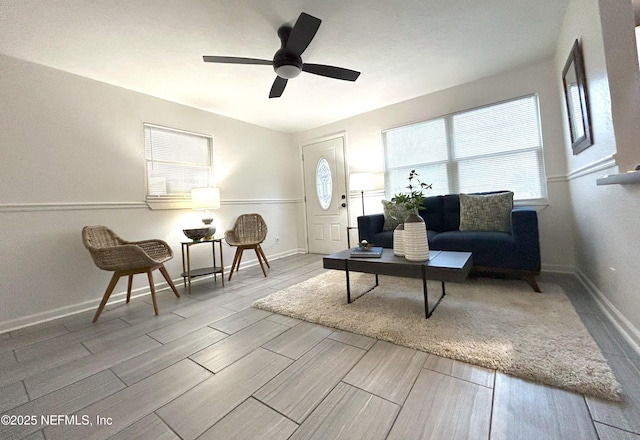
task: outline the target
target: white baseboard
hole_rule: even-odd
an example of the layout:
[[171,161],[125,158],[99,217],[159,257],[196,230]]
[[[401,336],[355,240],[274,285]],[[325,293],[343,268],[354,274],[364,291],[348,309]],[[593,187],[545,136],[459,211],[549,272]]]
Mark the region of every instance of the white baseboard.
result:
[[[39,324],[88,311],[96,311],[102,298],[102,297],[96,299],[87,301],[76,305],[68,306],[15,319],[0,323],[0,334]],[[108,304],[110,306],[116,304],[126,302],[126,291],[121,292],[115,292],[110,296]],[[137,298],[150,295],[150,290],[148,286],[132,290],[131,299]],[[160,292],[164,290],[169,290],[169,285],[165,282],[154,284],[156,293]],[[182,277],[173,280],[175,285],[182,282]]]
[[[73,305],[14,319],[0,323],[0,334],[43,323],[53,320],[81,313],[89,310],[96,311],[102,298],[102,297],[96,299]],[[293,249],[291,250],[267,256],[269,260],[275,260],[306,252],[302,249]],[[112,305],[125,302],[126,300],[126,291],[118,292],[114,292],[110,297],[108,305]],[[150,290],[148,286],[132,290],[132,299],[150,295]],[[153,284],[157,293],[165,290],[169,290],[168,284],[165,281]],[[251,260],[243,261],[242,266],[244,268],[250,267],[258,265],[258,258]],[[192,279],[192,284],[200,283],[210,280],[214,276],[212,275]],[[182,283],[183,279],[180,277],[172,280],[177,287]],[[231,266],[225,267],[225,276],[228,272]]]
[[635,351],[640,355],[640,331],[631,324],[619,311],[605,296],[589,278],[580,270],[576,268],[576,276],[582,283],[595,300],[598,305],[610,321],[612,322]]
[[555,273],[571,274],[575,274],[576,270],[575,266],[571,265],[544,264],[542,264],[541,269],[542,272]]

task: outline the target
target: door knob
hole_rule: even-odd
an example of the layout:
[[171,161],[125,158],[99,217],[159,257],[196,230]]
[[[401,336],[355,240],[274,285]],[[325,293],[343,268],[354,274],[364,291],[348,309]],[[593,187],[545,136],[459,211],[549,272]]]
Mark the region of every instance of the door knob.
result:
[[346,195],[344,193],[342,196],[341,194],[341,199],[344,200],[346,199]]
[[343,208],[347,206],[346,203],[342,203],[341,206],[342,208],[343,206]]

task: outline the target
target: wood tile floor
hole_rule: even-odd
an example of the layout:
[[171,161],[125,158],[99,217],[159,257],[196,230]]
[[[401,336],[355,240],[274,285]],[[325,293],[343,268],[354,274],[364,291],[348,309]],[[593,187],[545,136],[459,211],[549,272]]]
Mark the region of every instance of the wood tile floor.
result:
[[91,325],[93,311],[0,335],[0,439],[313,439],[423,439],[640,440],[640,357],[617,332],[573,275],[545,274],[540,279],[562,285],[609,361],[624,389],[623,401],[615,404],[525,381],[496,372],[387,343],[250,308],[252,301],[323,272],[320,255],[298,255],[274,261],[266,279],[257,268],[243,268],[224,288],[212,280],[194,284],[191,296],[185,292],[179,300],[169,291],[158,292],[160,315],[155,317],[148,298],[136,298],[129,304],[109,305],[96,325]]

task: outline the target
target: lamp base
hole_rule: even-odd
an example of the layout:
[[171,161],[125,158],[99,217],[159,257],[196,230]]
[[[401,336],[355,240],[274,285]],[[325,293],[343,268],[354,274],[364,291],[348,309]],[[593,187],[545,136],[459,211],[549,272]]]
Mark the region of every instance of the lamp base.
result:
[[213,218],[203,218],[202,221],[204,225],[204,227],[208,228],[209,230],[203,239],[208,240],[212,240],[216,231],[216,226],[211,222],[213,222]]

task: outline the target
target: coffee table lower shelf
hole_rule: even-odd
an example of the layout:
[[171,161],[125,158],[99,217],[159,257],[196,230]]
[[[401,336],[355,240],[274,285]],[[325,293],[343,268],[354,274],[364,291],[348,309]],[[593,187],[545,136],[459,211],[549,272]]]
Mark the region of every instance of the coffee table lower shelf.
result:
[[[344,270],[346,275],[347,304],[351,302],[350,272],[370,273],[375,275],[375,285],[366,291],[363,295],[369,292],[379,285],[378,275],[396,276],[422,279],[425,315],[425,320],[430,317],[446,293],[445,282],[464,282],[472,268],[472,255],[468,252],[440,251],[430,251],[430,260],[423,262],[411,262],[402,257],[396,257],[391,249],[385,249],[380,258],[353,258],[350,254],[350,249],[329,255],[323,258],[323,267],[327,269]],[[429,310],[427,280],[442,281],[442,294],[433,307]]]

